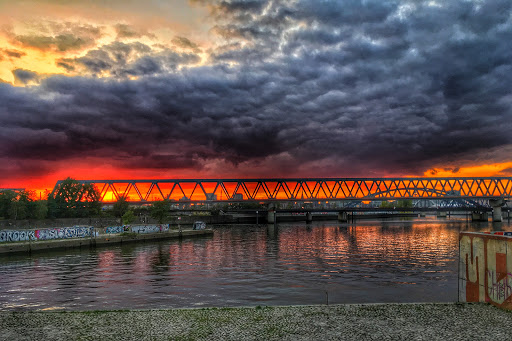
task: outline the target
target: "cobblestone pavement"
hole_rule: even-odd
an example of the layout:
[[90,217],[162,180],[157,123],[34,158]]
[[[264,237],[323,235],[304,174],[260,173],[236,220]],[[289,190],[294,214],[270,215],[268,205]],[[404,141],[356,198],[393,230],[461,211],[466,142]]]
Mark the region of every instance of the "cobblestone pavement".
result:
[[372,304],[348,305],[272,307],[192,309],[120,311],[65,312],[0,312],[0,340],[430,340],[512,340],[512,312],[502,310],[487,304],[449,304]]

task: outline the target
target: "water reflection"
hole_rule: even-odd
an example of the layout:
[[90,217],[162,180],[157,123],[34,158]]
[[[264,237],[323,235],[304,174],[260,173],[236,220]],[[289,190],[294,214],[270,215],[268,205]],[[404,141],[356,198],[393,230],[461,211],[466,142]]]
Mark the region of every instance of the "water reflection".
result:
[[484,231],[495,229],[511,230],[510,223],[506,222],[494,226],[489,223],[473,223],[453,217],[449,219],[423,218],[405,220],[363,221],[347,224],[334,222],[294,223],[271,225],[249,225],[217,226],[213,237],[179,240],[142,244],[132,244],[87,250],[60,251],[31,256],[14,256],[0,259],[0,309],[8,310],[37,309],[106,309],[257,305],[324,304],[327,296],[331,303],[456,301],[457,242],[459,230]]

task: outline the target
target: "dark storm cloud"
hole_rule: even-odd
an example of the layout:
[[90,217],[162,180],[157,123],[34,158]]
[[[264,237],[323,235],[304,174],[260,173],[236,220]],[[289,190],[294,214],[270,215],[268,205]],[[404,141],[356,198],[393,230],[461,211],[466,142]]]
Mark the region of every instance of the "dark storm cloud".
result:
[[0,49],[0,59],[2,56],[3,55],[9,58],[14,58],[18,59],[26,55],[26,53],[22,51],[11,49]]
[[147,32],[147,31],[135,29],[135,28],[129,25],[125,24],[118,24],[114,26],[114,28],[117,34],[117,38],[119,39],[128,38],[137,38],[145,36],[152,38],[156,37],[152,34]]
[[[512,50],[508,47],[512,37],[511,7],[508,1],[489,0],[481,2],[453,1],[436,3],[431,1],[304,1],[209,1],[216,23],[216,30],[227,40],[211,49],[209,66],[192,66],[200,60],[195,54],[185,54],[166,49],[160,50],[138,43],[116,43],[90,51],[85,56],[61,61],[63,68],[83,68],[93,75],[110,74],[114,79],[54,76],[43,80],[37,88],[21,89],[0,83],[0,108],[2,157],[22,161],[26,159],[61,160],[79,157],[104,157],[126,167],[183,168],[199,169],[211,162],[222,160],[238,165],[245,164],[285,165],[292,173],[307,169],[317,175],[340,175],[404,173],[420,173],[439,163],[510,160],[512,117]],[[485,152],[492,149],[498,155],[504,150],[506,155],[493,156]],[[126,80],[129,75],[144,75],[136,80]]]
[[37,73],[30,70],[22,69],[16,69],[12,71],[15,81],[16,84],[25,85],[32,81],[36,82],[39,80],[39,76]]
[[176,36],[177,37],[173,38],[172,43],[176,46],[186,49],[189,49],[195,52],[196,53],[200,52],[200,50],[199,46],[188,39],[184,37]]
[[117,165],[126,169],[140,169],[141,163],[150,163],[150,168],[157,169],[201,169],[202,167],[200,159],[197,155],[191,154],[153,154],[149,156],[131,156],[125,160],[121,160]]
[[57,65],[64,68],[69,71],[75,70],[80,67],[87,73],[97,76],[106,73],[111,76],[118,77],[153,75],[166,71],[174,71],[181,65],[191,64],[199,62],[199,58],[196,54],[190,53],[179,53],[169,49],[158,50],[154,50],[149,46],[138,42],[130,43],[115,42],[96,49],[88,51],[85,56],[74,58],[63,58],[58,61]]
[[55,23],[51,22],[44,26],[39,28],[40,33],[27,34],[17,35],[11,34],[11,40],[16,43],[22,46],[43,50],[56,50],[62,52],[80,50],[87,47],[93,46],[98,38],[101,37],[101,28],[89,25],[79,25],[71,23]]

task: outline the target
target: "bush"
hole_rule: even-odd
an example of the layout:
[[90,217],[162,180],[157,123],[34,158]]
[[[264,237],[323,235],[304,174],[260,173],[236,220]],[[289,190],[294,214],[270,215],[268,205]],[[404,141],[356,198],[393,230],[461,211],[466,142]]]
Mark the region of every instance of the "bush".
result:
[[133,223],[135,219],[135,215],[134,215],[133,211],[129,210],[125,212],[122,217],[122,224],[125,225]]

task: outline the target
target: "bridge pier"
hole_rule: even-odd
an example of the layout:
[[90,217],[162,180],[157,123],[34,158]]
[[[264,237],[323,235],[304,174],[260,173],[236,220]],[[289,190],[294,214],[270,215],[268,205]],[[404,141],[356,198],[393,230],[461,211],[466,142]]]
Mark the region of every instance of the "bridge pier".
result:
[[269,210],[267,214],[267,223],[270,224],[276,224],[277,216],[275,210]]
[[311,212],[307,212],[306,215],[306,223],[310,223],[314,220],[313,219]]
[[355,221],[355,212],[352,211],[349,215],[348,213],[348,221],[352,222],[353,224]]
[[338,221],[341,222],[348,222],[348,216],[346,211],[341,211],[339,212],[338,213]]
[[488,221],[488,212],[482,212],[474,211],[476,212],[472,212],[472,221]]
[[272,239],[276,239],[278,233],[278,229],[276,225],[269,224],[268,226],[267,224],[267,231],[268,237]]
[[445,211],[438,211],[437,213],[437,217],[440,218],[446,218],[447,216],[447,212]]
[[490,206],[493,208],[492,217],[492,221],[495,222],[502,222],[502,207],[505,203],[504,199],[500,198],[501,199],[490,199],[489,202]]

